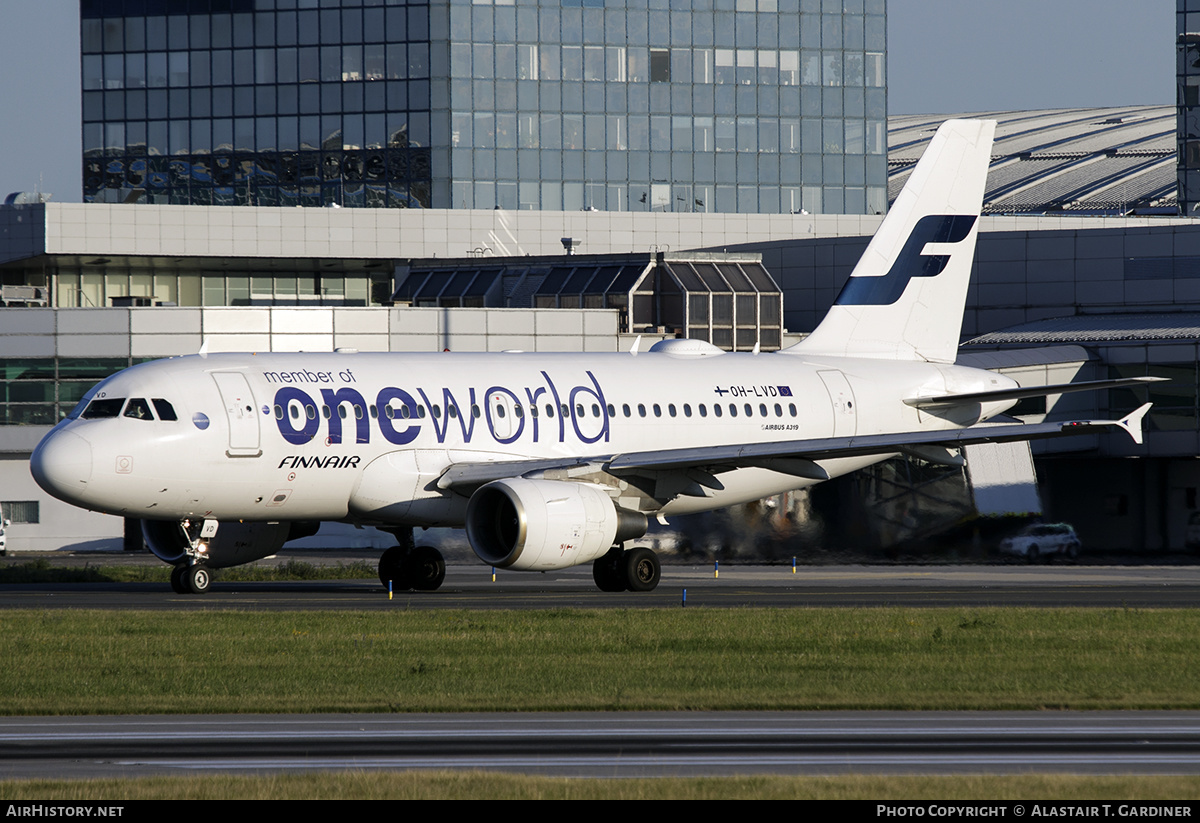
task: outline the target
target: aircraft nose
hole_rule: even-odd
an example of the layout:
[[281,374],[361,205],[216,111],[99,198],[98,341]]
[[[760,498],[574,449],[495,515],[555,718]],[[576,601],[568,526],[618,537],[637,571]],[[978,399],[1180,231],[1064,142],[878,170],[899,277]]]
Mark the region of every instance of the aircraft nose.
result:
[[51,495],[69,502],[76,500],[85,491],[92,472],[92,452],[90,442],[70,430],[53,431],[44,438],[35,450],[30,460],[31,473],[40,487]]

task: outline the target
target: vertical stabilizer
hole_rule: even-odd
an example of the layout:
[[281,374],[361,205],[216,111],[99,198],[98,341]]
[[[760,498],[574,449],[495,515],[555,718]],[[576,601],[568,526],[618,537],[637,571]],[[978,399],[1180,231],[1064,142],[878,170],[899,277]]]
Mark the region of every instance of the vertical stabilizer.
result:
[[940,127],[822,323],[808,338],[786,351],[801,354],[847,356],[950,363],[955,361],[995,126],[995,121],[949,120]]

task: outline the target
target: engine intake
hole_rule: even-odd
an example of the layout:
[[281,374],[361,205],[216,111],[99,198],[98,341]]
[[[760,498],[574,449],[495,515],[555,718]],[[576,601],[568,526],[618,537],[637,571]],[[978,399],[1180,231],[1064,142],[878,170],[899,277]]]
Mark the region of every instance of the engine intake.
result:
[[583,483],[512,478],[492,482],[478,489],[468,502],[466,528],[469,542],[480,559],[492,566],[522,570],[545,570],[566,568],[592,561],[602,556],[615,544],[645,534],[648,524],[646,515],[617,508],[607,493],[600,487]]

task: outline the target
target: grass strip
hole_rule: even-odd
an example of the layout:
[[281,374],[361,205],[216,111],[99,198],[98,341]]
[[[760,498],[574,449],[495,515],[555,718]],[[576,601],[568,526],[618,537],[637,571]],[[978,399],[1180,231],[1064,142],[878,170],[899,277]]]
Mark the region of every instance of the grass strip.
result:
[[642,710],[783,710],[850,709],[948,710],[1095,709],[1200,709],[1200,684],[1194,639],[1200,635],[1200,611],[1115,609],[847,609],[435,611],[407,612],[398,607],[394,612],[125,612],[68,610],[0,612],[0,713],[25,714]]
[[588,780],[471,772],[370,772],[343,774],[327,773],[252,777],[213,775],[190,777],[63,781],[55,780],[0,781],[0,800],[8,801],[109,802],[180,799],[202,800],[225,799],[259,800],[432,799],[616,800],[691,799],[842,799],[963,801],[994,800],[1032,801],[1040,797],[1060,801],[1111,800],[1119,797],[1120,802],[1192,800],[1200,793],[1199,777],[1111,776],[997,776],[920,777],[862,776],[808,777],[775,776]]

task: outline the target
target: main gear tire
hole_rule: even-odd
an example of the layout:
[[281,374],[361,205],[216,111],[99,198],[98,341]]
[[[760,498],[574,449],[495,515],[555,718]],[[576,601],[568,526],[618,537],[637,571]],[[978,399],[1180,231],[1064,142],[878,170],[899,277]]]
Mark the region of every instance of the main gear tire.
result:
[[390,584],[392,591],[404,591],[413,588],[409,575],[407,561],[408,552],[404,547],[394,546],[386,550],[380,558],[378,569],[379,579],[386,589]]
[[441,553],[435,548],[428,546],[418,546],[411,551],[406,560],[407,577],[413,589],[420,591],[434,591],[442,585],[445,577],[445,562]]
[[605,592],[620,592],[626,589],[625,575],[621,563],[624,553],[617,549],[594,561],[593,566],[593,579],[599,589]]
[[636,548],[626,552],[623,561],[626,585],[629,591],[638,592],[646,592],[654,590],[659,583],[661,572],[660,563],[655,552],[646,548]]

